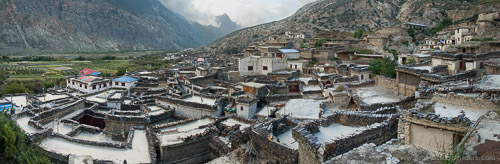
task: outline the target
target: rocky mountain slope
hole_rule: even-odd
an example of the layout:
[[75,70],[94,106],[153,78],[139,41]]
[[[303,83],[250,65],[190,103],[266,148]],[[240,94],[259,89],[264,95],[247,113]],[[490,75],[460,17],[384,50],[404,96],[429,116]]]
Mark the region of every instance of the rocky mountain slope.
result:
[[215,40],[224,36],[229,33],[237,30],[241,28],[241,27],[231,20],[227,14],[222,14],[224,15],[217,16],[216,19],[217,26],[207,25],[203,25],[193,21],[193,25],[211,42]]
[[307,33],[312,33],[325,30],[332,31],[342,31],[351,32],[361,28],[374,31],[380,27],[396,26],[406,22],[418,23],[425,24],[431,27],[437,24],[444,18],[451,18],[456,21],[467,18],[479,13],[500,11],[500,3],[495,0],[319,0],[301,8],[293,15],[285,19],[260,25],[239,30],[228,35],[212,43],[210,46],[219,47],[222,51],[236,48],[241,49],[251,43],[267,39],[271,35],[283,34],[286,31],[299,31]]
[[177,49],[191,47],[197,47],[209,43],[202,33],[183,17],[171,11],[156,0],[54,0],[0,0],[0,37],[0,54],[10,54],[36,52],[59,52],[109,50],[150,50]]

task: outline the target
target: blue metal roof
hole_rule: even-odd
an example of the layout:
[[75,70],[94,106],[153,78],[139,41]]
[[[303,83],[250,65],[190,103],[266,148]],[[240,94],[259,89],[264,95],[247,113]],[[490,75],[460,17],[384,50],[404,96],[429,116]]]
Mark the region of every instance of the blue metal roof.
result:
[[300,52],[294,49],[278,49],[283,53],[298,53]]
[[0,105],[0,111],[14,107],[11,105],[13,104],[3,104],[5,105]]
[[126,76],[122,76],[122,77],[114,79],[113,80],[113,81],[124,82],[133,82],[139,80],[137,79],[132,77]]
[[95,72],[91,73],[91,75],[97,76],[101,73],[99,72]]

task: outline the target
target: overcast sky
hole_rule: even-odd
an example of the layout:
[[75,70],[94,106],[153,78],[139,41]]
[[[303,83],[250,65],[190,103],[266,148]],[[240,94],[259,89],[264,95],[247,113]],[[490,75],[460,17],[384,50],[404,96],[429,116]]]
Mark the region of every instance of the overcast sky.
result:
[[306,4],[316,0],[161,0],[166,7],[182,15],[191,21],[195,21],[202,24],[206,25],[210,24],[215,25],[215,17],[222,14],[227,13],[232,20],[241,26],[246,27],[268,22],[282,19],[292,15],[301,7]]

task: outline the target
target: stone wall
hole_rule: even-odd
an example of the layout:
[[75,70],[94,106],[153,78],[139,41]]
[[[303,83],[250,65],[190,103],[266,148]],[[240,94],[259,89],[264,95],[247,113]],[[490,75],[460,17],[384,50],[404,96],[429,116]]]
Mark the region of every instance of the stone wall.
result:
[[[274,136],[277,136],[297,125],[298,121],[289,117],[280,118],[270,119],[265,122],[259,123],[255,125],[251,128],[246,130],[250,139],[249,144],[255,148],[250,152],[257,157],[259,161],[263,162],[274,163],[297,163],[298,157],[298,151],[291,148],[278,142],[274,141],[269,141],[268,137],[269,137],[272,132]],[[267,128],[272,125],[273,128],[270,130]]]
[[176,111],[174,115],[179,116],[190,118],[200,118],[205,115],[214,115],[214,117],[217,113],[217,109],[215,105],[213,106],[202,104],[187,102],[180,100],[164,97],[158,97],[156,100],[157,103],[164,106],[169,106]]
[[499,111],[500,109],[500,105],[484,99],[480,97],[471,97],[463,95],[451,94],[434,94],[431,100],[433,101],[440,102],[448,104],[452,104],[457,106],[475,109],[482,110],[494,110]]
[[473,124],[468,118],[458,117],[451,118],[445,117],[440,117],[437,115],[431,113],[427,114],[420,113],[416,110],[402,112],[398,125],[398,138],[402,143],[407,144],[411,144],[419,146],[424,148],[427,150],[437,153],[443,150],[437,150],[441,147],[450,146],[453,141],[458,144],[458,140],[454,141],[456,136],[464,136],[468,132],[470,128]]
[[262,98],[262,101],[265,101],[269,103],[274,102],[289,101],[287,100],[294,99],[299,99],[303,98],[303,95],[297,94],[275,94],[277,95],[272,95],[266,96]]
[[378,86],[385,88],[386,88],[392,91],[396,94],[397,94],[398,87],[396,79],[388,78],[390,77],[381,76],[377,76],[373,79],[375,80],[375,85]]
[[375,85],[375,81],[374,80],[370,80],[368,81],[367,81],[359,83],[346,83],[345,86],[347,86],[349,88],[357,88],[368,87],[373,86]]
[[35,117],[32,118],[32,120],[40,122],[41,124],[45,124],[53,120],[55,116],[63,117],[83,107],[85,103],[85,100],[81,99],[74,102],[49,110],[38,113]]
[[[351,112],[339,112],[329,117],[314,121],[307,121],[294,128],[292,132],[293,137],[299,144],[299,164],[322,163],[329,159],[347,152],[365,143],[371,143],[380,144],[395,136],[397,132],[397,115],[362,114]],[[319,131],[319,126],[327,126],[332,123],[337,123],[350,126],[367,126],[368,129],[351,135],[336,139],[329,143],[320,143],[316,137],[313,134]]]
[[[195,138],[186,140],[181,143],[163,146],[161,146],[162,152],[163,154],[161,158],[161,163],[178,163],[182,164],[195,163],[203,163],[208,161],[211,159],[210,154],[210,148],[209,146],[211,139],[214,135],[210,132],[206,132],[206,134],[201,134]],[[211,130],[206,130],[209,131]]]
[[267,139],[267,135],[260,134],[253,130],[249,130],[248,134],[253,145],[255,145],[256,149],[261,153],[267,154],[267,156],[271,158],[264,159],[272,163],[291,163],[289,164],[297,163],[298,159],[298,151],[287,147],[281,144],[274,142],[272,142]]
[[215,72],[214,74],[209,75],[202,77],[198,77],[190,78],[189,81],[194,84],[199,85],[205,86],[206,85],[213,84],[211,85],[215,84],[214,80],[216,76]]

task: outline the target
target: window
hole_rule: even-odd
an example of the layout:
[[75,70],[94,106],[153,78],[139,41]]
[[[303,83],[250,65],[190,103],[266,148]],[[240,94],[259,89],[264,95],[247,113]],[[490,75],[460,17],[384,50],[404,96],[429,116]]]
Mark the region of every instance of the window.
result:
[[122,83],[121,86],[125,86],[125,83]]
[[82,87],[82,84],[81,84],[78,86]]
[[290,64],[290,68],[293,68],[293,66],[294,65]]
[[361,75],[361,80],[364,80],[364,75]]
[[88,88],[86,84],[85,87],[86,90]]
[[96,85],[92,85],[92,89],[95,90],[96,89]]
[[268,70],[268,67],[267,66],[263,66],[263,70]]
[[297,65],[295,65],[295,69],[297,69]]
[[241,105],[240,110],[243,111],[243,106],[242,107]]
[[120,84],[117,82],[115,82],[115,85],[118,86]]
[[72,82],[72,85],[75,85],[75,82]]
[[253,66],[248,66],[248,71],[253,71]]
[[107,84],[105,83],[102,85],[105,87],[107,87]]

